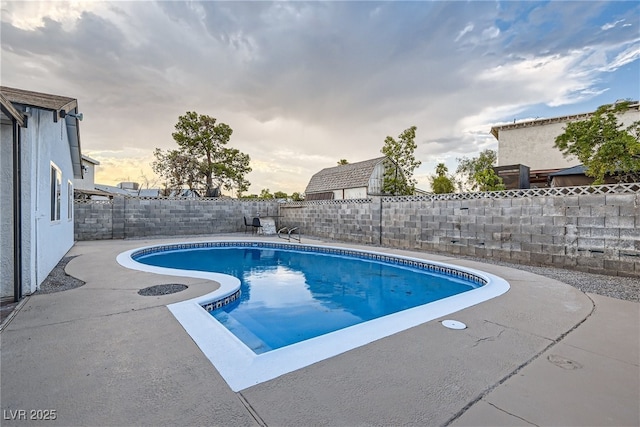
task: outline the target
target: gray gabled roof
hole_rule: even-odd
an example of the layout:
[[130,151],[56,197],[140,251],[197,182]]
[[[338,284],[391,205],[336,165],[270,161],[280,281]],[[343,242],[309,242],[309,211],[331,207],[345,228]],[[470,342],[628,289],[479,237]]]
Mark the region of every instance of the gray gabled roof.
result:
[[115,186],[100,184],[94,184],[94,188],[97,190],[108,193],[113,194],[128,195],[137,194],[137,191],[129,191]]
[[319,172],[313,175],[305,191],[306,194],[330,191],[340,189],[367,187],[371,176],[376,166],[383,161],[386,157],[380,157],[374,159],[323,169]]
[[64,110],[65,113],[77,108],[77,100],[74,98],[25,90],[2,86],[0,90],[5,97],[14,104],[18,104],[35,107],[47,110],[57,111]]
[[100,165],[100,162],[86,155],[82,154],[82,160],[95,165]]
[[68,97],[31,91],[4,86],[0,86],[0,92],[4,98],[13,104],[53,111],[54,123],[60,118],[64,117],[67,131],[74,177],[75,178],[83,178],[80,138],[78,119],[66,114],[72,112],[77,112],[78,104],[76,99]]
[[584,175],[586,170],[586,169],[583,164],[575,166],[568,168],[566,168],[548,175],[549,177],[556,176],[578,175]]

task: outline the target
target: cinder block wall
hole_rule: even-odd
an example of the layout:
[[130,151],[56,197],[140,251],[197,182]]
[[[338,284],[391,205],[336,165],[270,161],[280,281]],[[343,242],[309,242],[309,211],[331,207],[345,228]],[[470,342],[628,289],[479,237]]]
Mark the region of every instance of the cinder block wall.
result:
[[144,199],[116,197],[112,203],[96,202],[80,202],[75,205],[75,240],[81,240],[210,234],[244,231],[243,217],[252,218],[258,211],[263,216],[280,214],[279,226],[299,227],[301,234],[347,242],[404,249],[474,256],[535,265],[549,265],[611,275],[640,277],[640,193],[598,194],[571,196],[546,196],[457,200],[437,200],[387,197],[356,200],[302,202],[279,204],[275,201],[215,199]]
[[76,201],[74,204],[74,240],[101,240],[114,238],[113,231],[113,203],[105,201]]
[[115,197],[111,202],[76,202],[74,215],[75,219],[75,240],[92,240],[184,235],[198,235],[244,231],[243,215],[250,221],[259,212],[261,216],[276,215],[278,211],[277,201],[221,199],[168,199]]
[[303,234],[349,242],[379,245],[387,247],[483,257],[519,263],[556,266],[612,275],[640,277],[640,194],[623,194],[532,197],[496,199],[447,200],[437,201],[423,200],[409,201],[396,198],[375,198],[365,201],[337,201],[288,204],[281,206],[282,223],[300,227]]
[[309,202],[284,204],[280,206],[281,224],[290,228],[299,227],[300,233],[318,237],[362,244],[379,244],[380,222],[380,205],[379,200],[375,203],[367,199],[339,202],[332,201],[328,202]]

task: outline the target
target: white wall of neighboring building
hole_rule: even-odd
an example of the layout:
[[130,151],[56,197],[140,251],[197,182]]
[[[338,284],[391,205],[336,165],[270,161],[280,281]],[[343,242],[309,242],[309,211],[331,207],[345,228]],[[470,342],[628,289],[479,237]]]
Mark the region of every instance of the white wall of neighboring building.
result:
[[[39,286],[59,261],[73,245],[73,202],[73,182],[74,178],[66,125],[64,120],[53,121],[53,112],[33,108],[28,123],[28,127],[22,131],[22,195],[23,269],[23,294],[27,295],[36,291]],[[51,170],[53,164],[60,170],[60,220],[51,220]]]
[[[374,169],[369,180],[369,184],[368,193],[377,195],[382,194],[382,190],[384,182],[384,176],[385,166],[384,162],[380,162]],[[368,195],[362,196],[367,198]]]
[[[547,123],[543,120],[533,122],[529,125],[522,123],[512,127],[508,125],[498,133],[498,166],[521,164],[528,166],[531,170],[562,169],[577,166],[580,162],[576,157],[566,157],[554,146],[556,137],[562,134],[567,123],[563,121]],[[635,121],[640,120],[640,112],[637,108],[620,115],[618,121],[626,127]]]
[[337,190],[333,190],[334,196],[334,200],[356,199],[363,198],[367,197],[367,187],[357,187],[359,188],[341,189]]
[[79,178],[74,180],[75,189],[82,190],[95,190],[95,169],[96,163],[87,160],[84,155],[82,159],[83,171],[83,178]]
[[502,166],[520,164],[526,165],[532,170],[561,169],[572,167],[580,163],[575,157],[565,158],[561,152],[554,146],[555,138],[562,133],[566,123],[551,123],[551,124],[511,129],[499,130],[498,157],[497,165]]

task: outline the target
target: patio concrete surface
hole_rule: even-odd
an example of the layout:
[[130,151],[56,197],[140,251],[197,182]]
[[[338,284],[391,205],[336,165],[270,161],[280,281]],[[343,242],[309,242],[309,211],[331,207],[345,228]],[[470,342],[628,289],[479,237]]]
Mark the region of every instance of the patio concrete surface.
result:
[[[2,425],[43,425],[31,417],[47,414],[36,410],[54,410],[56,419],[46,425],[80,426],[167,425],[280,426],[351,425],[486,425],[589,425],[640,426],[640,304],[585,293],[557,281],[516,269],[438,255],[342,244],[302,238],[304,243],[352,247],[464,265],[498,275],[512,284],[505,295],[447,316],[468,324],[466,330],[449,330],[434,320],[244,390],[234,393],[165,306],[215,290],[217,283],[194,279],[157,275],[125,269],[114,260],[118,253],[133,248],[165,242],[244,239],[242,234],[164,239],[77,242],[68,255],[79,255],[66,266],[67,273],[86,282],[84,286],[69,291],[30,296],[0,333]],[[187,291],[155,297],[137,295],[141,288],[164,283],[188,284]],[[259,240],[279,240],[261,235]]]

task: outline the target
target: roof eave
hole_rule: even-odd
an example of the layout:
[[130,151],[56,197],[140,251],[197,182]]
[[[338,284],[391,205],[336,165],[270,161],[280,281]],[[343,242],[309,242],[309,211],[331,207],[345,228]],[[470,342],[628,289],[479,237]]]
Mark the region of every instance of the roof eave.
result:
[[[591,112],[587,113],[584,113],[547,118],[534,120],[530,120],[500,125],[495,126],[491,128],[491,132],[497,140],[498,139],[499,131],[504,130],[518,129],[528,127],[537,126],[555,123],[560,123],[569,121],[586,119],[594,115],[596,112]],[[640,103],[632,100],[628,106],[628,110],[640,110]]]
[[65,119],[67,130],[67,134],[71,157],[74,176],[75,179],[83,179],[82,158],[80,139],[80,132],[77,118],[66,115]]
[[0,89],[7,100],[8,100],[14,105],[18,105],[26,107],[36,108],[41,110],[54,112],[53,117],[55,123],[60,118],[64,117],[66,113],[77,110],[77,99],[68,97],[39,92],[24,90],[5,86],[1,86]]
[[92,158],[84,154],[82,154],[82,160],[83,160],[94,165],[100,165],[100,163],[99,161]]
[[10,118],[14,120],[18,123],[20,127],[26,127],[26,117],[15,108],[9,100],[7,100],[0,92],[0,103],[2,112]]

